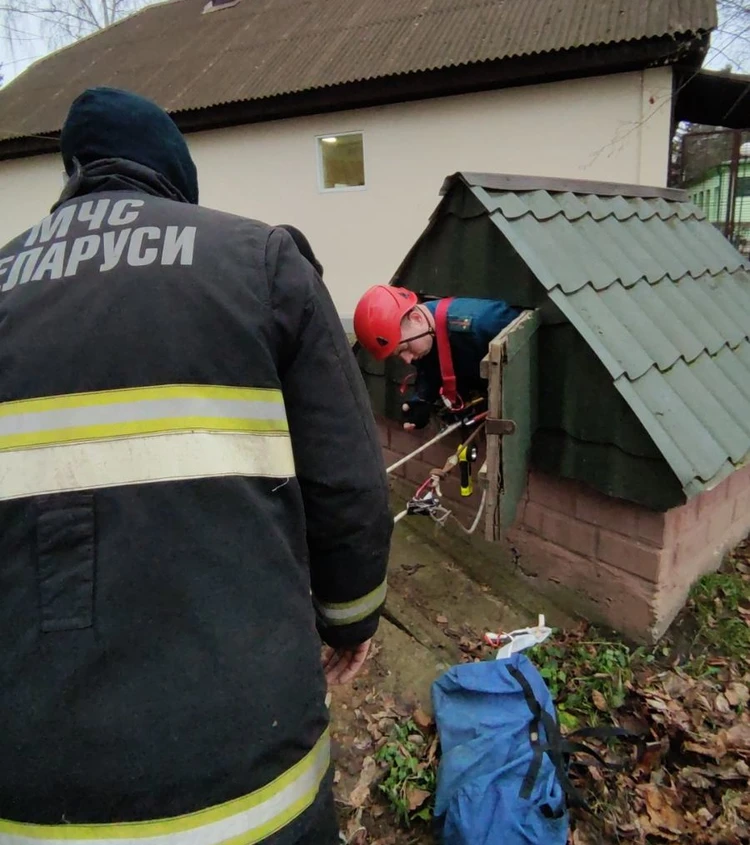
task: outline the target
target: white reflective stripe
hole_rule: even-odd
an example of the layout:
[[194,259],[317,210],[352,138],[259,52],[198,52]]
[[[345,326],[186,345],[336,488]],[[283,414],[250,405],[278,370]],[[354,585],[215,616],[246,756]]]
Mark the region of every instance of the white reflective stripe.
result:
[[178,399],[152,399],[126,403],[92,405],[63,409],[0,415],[0,437],[18,434],[130,422],[163,419],[196,418],[240,419],[249,421],[258,420],[285,420],[285,409],[282,403],[221,399],[182,398]]
[[287,478],[296,474],[290,438],[284,433],[188,432],[85,441],[11,450],[0,452],[0,501],[42,494],[144,483],[227,476],[259,476],[273,478]]
[[244,845],[254,845],[291,822],[312,805],[330,763],[330,743],[327,731],[313,750],[299,763],[275,782],[257,792],[212,808],[172,819],[103,825],[36,825],[0,820],[0,845],[43,845],[47,843],[64,843],[68,845],[221,845],[236,839]]
[[381,606],[385,600],[387,592],[387,583],[385,581],[373,591],[367,595],[353,602],[332,604],[325,604],[318,602],[318,608],[325,620],[332,625],[340,625],[351,624],[367,617]]

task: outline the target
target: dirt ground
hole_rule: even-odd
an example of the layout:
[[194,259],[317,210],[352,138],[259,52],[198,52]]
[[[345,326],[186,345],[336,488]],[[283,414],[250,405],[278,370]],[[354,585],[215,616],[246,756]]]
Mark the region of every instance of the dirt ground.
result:
[[[568,621],[541,599],[529,594],[527,606],[498,598],[487,585],[475,581],[449,556],[428,539],[402,522],[395,533],[389,567],[389,597],[373,649],[360,676],[349,685],[333,689],[331,702],[333,751],[337,782],[336,791],[342,829],[350,845],[411,845],[434,842],[428,825],[419,821],[408,831],[397,825],[391,808],[376,782],[382,775],[382,767],[374,761],[378,748],[397,724],[414,717],[427,723],[432,713],[429,689],[434,680],[452,665],[472,658],[485,631],[509,630],[536,623],[538,612],[552,613],[552,625]],[[467,545],[464,553],[472,554]]]
[[[417,526],[401,523],[395,533],[389,569],[389,597],[372,652],[360,676],[350,685],[333,689],[330,700],[337,800],[343,841],[350,845],[425,845],[436,842],[429,824],[439,751],[430,702],[431,683],[451,665],[493,656],[481,639],[486,631],[510,630],[534,623],[541,612],[556,633],[531,656],[553,693],[560,723],[565,731],[586,725],[615,724],[640,733],[642,753],[621,757],[622,767],[604,772],[573,758],[570,775],[595,812],[571,811],[569,845],[668,845],[675,842],[696,845],[743,845],[750,842],[750,541],[746,541],[727,557],[720,572],[703,577],[693,588],[688,604],[664,640],[653,648],[635,647],[615,635],[566,616],[523,586],[497,575],[500,565],[485,567],[468,546],[435,540]],[[617,756],[621,750],[599,747],[600,754]],[[473,580],[485,573],[494,586]]]

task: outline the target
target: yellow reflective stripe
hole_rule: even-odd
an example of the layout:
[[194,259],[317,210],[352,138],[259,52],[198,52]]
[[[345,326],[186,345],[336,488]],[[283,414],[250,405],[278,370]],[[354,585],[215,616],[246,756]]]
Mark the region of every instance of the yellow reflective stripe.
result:
[[64,842],[68,845],[193,845],[254,845],[287,825],[313,804],[330,763],[330,738],[327,730],[310,752],[294,766],[266,786],[250,794],[214,807],[177,817],[161,820],[88,825],[84,824],[40,825],[0,820],[0,842],[4,845],[40,845],[44,843]]
[[387,592],[387,581],[383,581],[380,585],[368,594],[353,601],[342,603],[323,603],[317,600],[317,606],[325,621],[334,626],[353,624],[367,617],[377,610],[384,603]]
[[135,484],[232,476],[280,478],[291,478],[296,473],[290,437],[283,433],[246,433],[193,431],[59,444],[4,451],[0,455],[0,501],[37,495]]
[[279,390],[197,385],[172,385],[160,387],[127,389],[17,401],[0,404],[0,451],[81,441],[185,431],[254,432],[258,433],[288,432],[282,394]]
[[146,435],[185,431],[250,432],[262,432],[270,436],[276,433],[285,436],[288,429],[286,420],[229,419],[206,417],[177,417],[100,425],[71,427],[46,431],[23,433],[14,435],[0,436],[0,452],[5,450],[61,444],[79,441],[122,438],[137,435]]
[[221,400],[236,400],[283,403],[281,390],[268,388],[251,388],[209,385],[181,384],[99,391],[11,401],[0,403],[0,416],[11,414],[36,412],[151,400],[163,400],[187,398],[199,398]]

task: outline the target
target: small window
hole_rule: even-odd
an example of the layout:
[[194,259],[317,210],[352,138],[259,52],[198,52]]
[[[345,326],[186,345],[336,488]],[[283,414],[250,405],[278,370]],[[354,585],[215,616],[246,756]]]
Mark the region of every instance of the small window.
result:
[[317,137],[319,176],[319,185],[321,190],[350,190],[365,188],[364,146],[362,133],[346,133]]

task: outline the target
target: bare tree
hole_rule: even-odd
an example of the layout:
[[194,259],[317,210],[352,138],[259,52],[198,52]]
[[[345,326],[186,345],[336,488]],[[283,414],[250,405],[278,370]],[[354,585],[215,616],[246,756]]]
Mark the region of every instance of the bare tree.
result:
[[31,42],[41,42],[48,49],[55,49],[105,27],[147,4],[150,0],[0,0],[0,39],[13,54]]
[[717,0],[719,15],[719,27],[713,35],[709,57],[719,61],[728,61],[732,67],[738,70],[745,70],[750,58],[750,0]]

